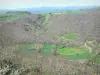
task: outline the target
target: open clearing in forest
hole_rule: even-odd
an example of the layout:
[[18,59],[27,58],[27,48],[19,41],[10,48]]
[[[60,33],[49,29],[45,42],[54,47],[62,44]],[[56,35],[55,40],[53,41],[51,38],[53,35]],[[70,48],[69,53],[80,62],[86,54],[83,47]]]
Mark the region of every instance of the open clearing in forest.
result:
[[55,45],[55,48],[60,56],[66,56],[66,58],[73,60],[77,60],[88,59],[92,57],[92,53],[89,53],[87,48],[83,47],[85,46],[81,47],[76,47],[78,48],[74,47],[70,47],[61,45],[49,44],[42,44],[43,47],[38,51],[39,50],[35,50],[36,48],[36,44],[22,44],[18,45],[12,46],[14,50],[14,52],[21,52],[34,53],[32,54],[37,53],[38,53],[42,54],[40,53],[45,54],[51,54],[54,49],[53,45],[54,47]]

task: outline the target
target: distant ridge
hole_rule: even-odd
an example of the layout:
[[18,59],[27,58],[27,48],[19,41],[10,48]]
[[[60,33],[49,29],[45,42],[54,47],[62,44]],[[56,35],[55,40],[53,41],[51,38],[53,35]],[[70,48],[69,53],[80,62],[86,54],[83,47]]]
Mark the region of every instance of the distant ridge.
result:
[[26,8],[20,8],[5,10],[7,9],[1,10],[0,9],[0,13],[1,11],[4,12],[8,11],[6,12],[11,11],[13,11],[11,12],[16,11],[23,11],[36,12],[48,12],[46,11],[50,12],[57,11],[61,11],[74,10],[84,9],[88,9],[97,8],[97,6],[68,6],[64,7],[40,7]]

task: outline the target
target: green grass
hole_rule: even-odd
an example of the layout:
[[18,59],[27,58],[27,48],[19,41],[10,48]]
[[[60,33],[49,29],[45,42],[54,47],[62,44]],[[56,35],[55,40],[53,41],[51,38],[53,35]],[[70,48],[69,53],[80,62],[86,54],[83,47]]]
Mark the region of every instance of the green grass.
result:
[[60,56],[61,55],[73,55],[80,54],[86,51],[78,48],[67,47],[65,48],[59,49]]
[[[73,47],[65,47],[62,45],[57,45],[56,48],[61,56],[65,56],[69,59],[75,60],[86,59],[90,59],[92,57],[92,53],[89,53],[87,49],[84,47],[79,48]],[[17,45],[15,49],[15,51],[22,52],[33,53],[37,53],[39,52],[35,50],[31,50],[35,48],[35,44],[20,44],[22,45]],[[44,44],[43,49],[40,50],[42,51],[38,53],[46,54],[50,54],[52,52],[53,48],[53,45],[55,44]]]
[[0,21],[10,21],[15,20],[19,18],[21,18],[30,14],[25,13],[3,13],[1,14],[0,15]]
[[76,33],[73,33],[69,34],[64,34],[62,37],[65,39],[73,40],[79,37],[80,36]]
[[75,41],[75,38],[76,40],[79,36],[79,34],[75,33],[72,33],[68,34],[64,34],[61,36],[62,35],[57,35],[55,36],[57,40],[68,41]]
[[60,55],[65,56],[70,59],[76,60],[77,59],[88,59],[92,57],[92,53],[91,55],[85,47],[84,48],[80,48],[70,47],[64,47],[66,48],[62,48],[58,49]]
[[47,54],[51,53],[52,48],[52,44],[44,44],[44,48],[42,49],[42,53]]
[[[35,49],[35,44],[20,44],[22,45],[17,45],[15,49],[16,50],[22,52],[30,52],[28,53],[32,52],[30,53],[38,52],[34,50],[31,49]],[[52,48],[52,44],[44,44],[43,49],[42,48],[41,53],[47,54],[51,52]]]

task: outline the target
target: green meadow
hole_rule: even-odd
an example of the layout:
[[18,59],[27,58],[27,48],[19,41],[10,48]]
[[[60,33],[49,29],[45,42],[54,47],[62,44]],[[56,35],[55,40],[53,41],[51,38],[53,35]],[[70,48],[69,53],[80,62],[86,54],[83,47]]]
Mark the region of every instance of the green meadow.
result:
[[62,37],[65,39],[73,40],[79,37],[80,36],[76,33],[72,33],[68,34],[64,34]]
[[[74,47],[73,45],[73,47],[61,45],[47,43],[43,44],[38,44],[32,43],[34,44],[19,44],[12,47],[14,47],[14,51],[17,52],[21,52],[34,53],[32,54],[36,53],[47,54],[52,54],[53,50],[56,49],[56,52],[57,50],[59,56],[64,56],[69,59],[74,60],[75,60],[90,59],[93,55],[93,54],[88,52],[90,51],[83,45],[84,46]],[[73,40],[78,38],[79,36],[79,35],[75,33],[70,33],[72,34],[65,34],[59,38],[62,38],[66,40]],[[38,50],[35,49],[40,45],[42,45],[42,47]]]
[[19,44],[21,45],[12,46],[14,47],[14,51],[17,52],[21,52],[34,53],[32,54],[36,53],[47,54],[51,54],[53,49],[55,49],[53,47],[54,45],[56,49],[59,54],[59,56],[66,56],[66,58],[73,60],[79,60],[86,59],[90,59],[92,57],[92,53],[89,53],[87,48],[83,47],[77,47],[79,48],[74,47],[70,47],[61,45],[49,44],[41,44],[43,45],[43,49],[42,47],[39,53],[37,50],[33,50],[36,48],[35,44]]
[[19,13],[1,13],[0,16],[0,21],[12,21],[17,19],[22,18],[29,15],[28,13],[23,13],[17,12]]

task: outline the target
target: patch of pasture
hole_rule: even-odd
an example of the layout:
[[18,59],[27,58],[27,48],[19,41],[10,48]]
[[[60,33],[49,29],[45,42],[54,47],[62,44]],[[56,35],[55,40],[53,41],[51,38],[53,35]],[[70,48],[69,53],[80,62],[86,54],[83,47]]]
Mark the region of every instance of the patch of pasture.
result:
[[81,48],[71,47],[64,47],[66,48],[62,48],[58,49],[59,54],[63,56],[66,56],[67,58],[75,60],[76,59],[87,59],[91,58],[92,54],[91,55],[85,47]]
[[78,38],[80,36],[76,33],[72,33],[68,34],[64,34],[62,37],[65,39],[73,40]]
[[55,47],[58,52],[60,56],[65,56],[69,59],[73,60],[77,60],[88,59],[92,57],[92,53],[89,53],[87,49],[84,47],[77,47],[79,48],[74,47],[70,47],[61,45],[47,44],[43,44],[43,49],[42,47],[39,51],[34,49],[36,49],[36,48],[35,44],[19,44],[21,45],[17,45],[15,49],[15,52],[18,52],[16,51],[21,52],[34,53],[39,53],[46,54],[50,54],[54,48],[55,45]]
[[44,46],[41,52],[42,53],[47,54],[51,53],[52,49],[52,46],[54,45],[50,44],[44,44]]
[[75,33],[71,33],[69,34],[57,35],[55,36],[57,40],[59,40],[62,41],[60,40],[65,41],[73,41],[78,38],[79,38],[79,34]]
[[22,13],[3,13],[1,14],[0,15],[0,21],[10,21],[15,20],[19,18],[21,18],[30,14]]

